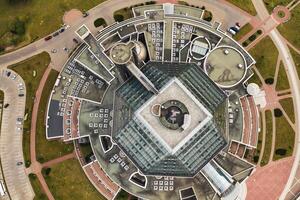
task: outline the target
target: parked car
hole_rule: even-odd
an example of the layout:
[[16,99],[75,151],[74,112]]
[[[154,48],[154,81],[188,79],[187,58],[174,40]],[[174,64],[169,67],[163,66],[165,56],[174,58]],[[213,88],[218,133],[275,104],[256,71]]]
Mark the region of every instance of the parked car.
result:
[[21,93],[22,94],[17,95],[20,97],[23,97],[25,95]]
[[76,38],[73,38],[73,43],[74,41],[77,45],[79,42]]
[[14,80],[16,79],[17,75],[16,74],[12,74],[11,79]]
[[10,71],[6,71],[7,78],[8,77],[12,74],[11,73]]
[[4,106],[4,108],[6,108],[11,104],[6,103]]
[[84,12],[83,15],[83,17],[85,17],[89,16],[88,12]]
[[18,116],[17,121],[22,122],[23,120],[23,118],[19,117]]
[[49,36],[45,37],[45,41],[47,41],[53,38],[52,37],[50,34]]
[[18,163],[17,161],[17,166],[19,166],[23,164],[23,162],[19,161]]
[[53,32],[53,37],[55,37],[59,35],[59,32],[55,32],[54,34]]
[[229,27],[228,32],[231,33],[232,35],[236,35],[237,32],[230,28]]
[[58,31],[61,33],[65,31],[65,28],[62,28]]

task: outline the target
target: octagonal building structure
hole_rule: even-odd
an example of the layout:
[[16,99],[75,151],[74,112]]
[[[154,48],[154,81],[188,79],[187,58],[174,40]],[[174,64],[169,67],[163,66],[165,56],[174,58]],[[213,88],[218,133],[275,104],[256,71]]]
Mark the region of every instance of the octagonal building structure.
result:
[[[252,172],[255,167],[250,158],[256,148],[259,130],[259,114],[253,96],[247,93],[246,86],[253,73],[251,67],[255,62],[249,53],[226,33],[217,22],[211,23],[203,20],[203,10],[188,6],[171,4],[155,4],[132,8],[134,17],[111,25],[95,33],[91,32],[88,26],[83,25],[76,32],[82,42],[72,54],[64,66],[54,86],[48,106],[46,135],[47,139],[60,139],[66,142],[73,142],[78,159],[86,175],[98,191],[107,199],[114,199],[121,189],[143,199],[182,199],[186,200],[203,199],[233,199],[242,197],[246,179]],[[89,146],[89,153],[84,149]]]

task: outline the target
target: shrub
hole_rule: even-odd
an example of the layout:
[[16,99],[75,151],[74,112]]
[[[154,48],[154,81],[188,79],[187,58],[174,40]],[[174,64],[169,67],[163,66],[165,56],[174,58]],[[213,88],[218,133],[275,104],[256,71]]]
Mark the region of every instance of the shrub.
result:
[[248,46],[248,42],[246,41],[245,40],[242,44],[243,47],[247,47]]
[[103,18],[99,18],[94,21],[94,25],[96,28],[102,26],[106,27],[105,26],[107,25],[104,19]]
[[36,177],[36,174],[31,173],[27,176],[29,176],[29,178],[33,180],[36,179],[37,175]]
[[286,155],[287,150],[285,149],[276,149],[275,154],[278,155],[282,156]]
[[145,5],[149,5],[157,3],[154,1],[148,1],[150,2],[146,2]]
[[43,168],[42,171],[42,173],[44,177],[49,176],[50,172],[51,172],[51,168]]
[[183,1],[178,1],[178,4],[182,5],[189,6],[189,4],[187,2]]
[[10,32],[17,35],[21,36],[25,34],[26,29],[25,25],[25,21],[21,20],[18,18],[16,18],[10,25]]
[[116,22],[120,22],[124,21],[124,16],[119,14],[115,14],[114,17],[114,19]]
[[204,15],[203,19],[206,21],[210,22],[212,20],[212,16],[213,17],[211,12],[206,10],[204,11]]
[[31,161],[30,160],[26,160],[25,163],[25,167],[27,168],[31,165]]
[[255,40],[256,39],[256,35],[254,34],[252,35],[248,38],[251,42]]
[[272,78],[267,78],[266,80],[265,78],[265,83],[269,85],[272,85],[274,83],[274,79]]
[[257,155],[253,157],[253,161],[256,163],[257,163],[259,159],[259,155],[258,157]]
[[262,33],[262,30],[259,29],[259,31],[258,29],[256,33],[259,35],[263,34]]
[[274,114],[276,118],[277,116],[277,118],[282,116],[283,115],[282,111],[278,108],[277,108],[275,109],[274,110]]

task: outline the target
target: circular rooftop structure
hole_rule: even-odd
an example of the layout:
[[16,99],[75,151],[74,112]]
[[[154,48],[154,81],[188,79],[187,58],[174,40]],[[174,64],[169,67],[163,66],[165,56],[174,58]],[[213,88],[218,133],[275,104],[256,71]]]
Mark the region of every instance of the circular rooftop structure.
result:
[[242,81],[246,74],[247,68],[245,59],[243,55],[236,49],[230,46],[220,46],[211,51],[206,58],[204,65],[204,69],[208,76],[221,87],[226,88],[234,87]]
[[247,86],[247,90],[248,94],[253,95],[251,96],[259,94],[260,90],[258,85],[255,83],[251,83]]
[[126,64],[131,58],[132,54],[131,49],[133,48],[133,44],[129,43],[130,44],[121,43],[117,43],[116,45],[112,47],[110,52],[110,56],[114,63],[121,64]]
[[184,123],[184,116],[189,113],[187,108],[184,104],[177,100],[170,100],[161,105],[161,114],[159,118],[162,125],[169,129],[176,130],[180,128]]

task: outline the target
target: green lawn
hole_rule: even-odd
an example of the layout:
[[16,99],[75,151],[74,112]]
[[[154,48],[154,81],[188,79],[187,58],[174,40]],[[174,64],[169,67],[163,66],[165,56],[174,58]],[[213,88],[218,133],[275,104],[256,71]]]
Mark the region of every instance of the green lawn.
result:
[[288,89],[290,88],[288,78],[286,72],[286,71],[282,62],[280,62],[279,70],[278,75],[276,87],[277,92],[278,91]]
[[23,137],[23,146],[24,158],[26,162],[30,161],[30,143],[29,145],[30,140],[31,118],[32,111],[35,95],[36,90],[38,87],[40,81],[46,69],[50,62],[50,57],[48,53],[44,52],[40,54],[39,54],[21,62],[10,66],[8,67],[16,72],[24,79],[26,86],[26,99],[25,114],[27,114],[27,120],[24,121],[23,132],[24,132]]
[[281,149],[286,150],[286,153],[283,155],[281,155],[274,153],[273,160],[276,160],[287,157],[292,155],[293,151],[295,136],[295,134],[293,130],[289,124],[288,123],[284,116],[280,116],[282,117],[276,118],[276,134],[275,151],[276,153],[276,150]]
[[265,146],[263,156],[260,165],[263,166],[267,164],[268,164],[270,157],[272,145],[272,114],[270,110],[269,110],[267,111],[266,112],[266,131]]
[[47,111],[47,104],[53,87],[55,83],[57,77],[59,73],[55,70],[51,70],[49,75],[47,79],[47,83],[44,88],[42,94],[39,106],[38,114],[36,132],[37,130],[36,137],[36,146],[37,160],[41,162],[45,162],[58,157],[72,152],[73,150],[73,145],[71,144],[66,144],[61,141],[57,140],[51,140],[53,141],[46,140],[46,136],[45,131],[46,130],[45,123],[45,119]]
[[118,200],[128,200],[129,196],[130,196],[130,194],[123,190],[121,190],[117,195],[115,199]]
[[254,71],[253,69],[254,75],[253,73],[253,77],[252,75],[248,82],[251,83],[255,83],[259,85],[260,86],[262,86],[262,82],[261,82],[259,77]]
[[18,42],[18,46],[22,46],[27,44],[34,40],[41,38],[54,31],[60,27],[63,23],[62,18],[65,12],[71,9],[75,8],[79,9],[83,11],[87,10],[103,2],[105,0],[90,0],[86,1],[78,0],[60,0],[44,1],[38,0],[22,1],[18,1],[21,3],[8,3],[11,1],[5,0],[1,0],[0,3],[0,46],[6,47],[11,45],[13,42],[13,35],[9,32],[11,24],[17,17],[22,20],[26,22],[25,27],[26,31],[24,37]]
[[270,13],[272,13],[272,11],[277,5],[281,5],[285,6],[290,2],[293,0],[263,0],[267,9],[269,12]]
[[240,39],[245,35],[250,32],[253,28],[249,23],[248,23],[244,25],[237,34],[233,36],[234,39],[238,41]]
[[29,177],[30,182],[35,194],[34,200],[45,200],[49,199],[47,197],[41,188],[40,182],[39,181],[36,175],[34,174],[30,174]]
[[300,18],[300,6],[298,5],[291,11],[292,15],[290,20],[287,22],[283,24],[279,25],[278,29],[283,36],[292,44],[297,48],[300,49],[300,36],[299,32],[300,28],[300,22],[299,24]]
[[80,149],[81,152],[83,157],[85,158],[87,156],[91,155],[93,152],[90,144],[81,144],[79,145]]
[[293,99],[291,98],[286,98],[288,99],[284,99],[280,100],[280,103],[283,108],[289,117],[292,122],[294,123],[295,121],[295,116],[294,112]]
[[[263,138],[262,131],[260,131],[258,137],[257,147],[256,148],[255,153],[251,161],[252,162],[256,164],[258,160],[262,149],[261,150],[262,146],[262,140]],[[262,121],[261,117],[259,119],[260,127],[262,127]],[[254,160],[257,159],[257,161]],[[260,115],[261,116],[261,112]]]
[[298,75],[299,79],[300,77],[300,56],[297,52],[290,48],[290,51],[294,61]]
[[49,188],[53,195],[56,200],[73,200],[77,199],[84,200],[106,200],[101,195],[94,187],[90,182],[83,171],[77,159],[70,159],[52,167],[49,176],[46,176],[45,178]]
[[229,2],[233,4],[243,10],[254,16],[257,14],[255,9],[254,5],[253,5],[251,0],[226,0]]
[[278,55],[278,51],[274,44],[270,38],[271,37],[266,37],[260,41],[255,47],[250,50],[250,54],[253,56],[256,61],[256,66],[260,73],[263,77],[264,79],[269,78],[273,78],[275,73],[276,64]]
[[126,7],[124,8],[123,8],[114,12],[113,14],[115,21],[119,21],[119,22],[133,17],[133,14],[131,9],[127,7]]

